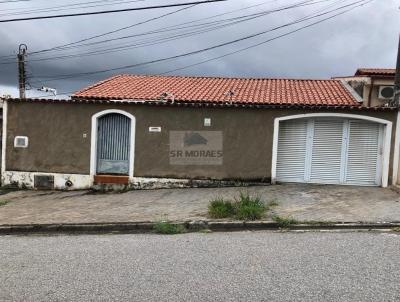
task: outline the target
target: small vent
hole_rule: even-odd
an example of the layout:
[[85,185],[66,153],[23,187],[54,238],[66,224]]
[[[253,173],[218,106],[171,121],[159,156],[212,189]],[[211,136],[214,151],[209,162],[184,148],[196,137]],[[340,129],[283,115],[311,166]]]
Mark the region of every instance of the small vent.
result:
[[37,189],[42,189],[49,190],[54,189],[54,176],[52,175],[35,175],[34,178],[34,187]]
[[24,136],[16,136],[14,140],[14,147],[17,148],[27,148],[28,146],[28,137]]

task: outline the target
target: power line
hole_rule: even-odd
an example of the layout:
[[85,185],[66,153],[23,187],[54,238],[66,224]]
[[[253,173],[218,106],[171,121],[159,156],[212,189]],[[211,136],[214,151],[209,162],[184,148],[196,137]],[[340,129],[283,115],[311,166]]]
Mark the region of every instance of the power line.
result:
[[167,16],[169,16],[177,13],[184,10],[189,9],[197,5],[198,4],[194,4],[165,14],[155,17],[127,26],[110,31],[100,34],[99,34],[86,38],[73,42],[61,45],[46,49],[38,51],[32,52],[31,55],[33,54],[37,54],[54,50],[77,44],[101,37],[121,31],[127,29],[148,23],[152,21],[158,20]]
[[97,1],[92,1],[76,3],[60,5],[59,6],[45,7],[33,9],[26,9],[16,8],[2,9],[1,13],[2,12],[9,12],[0,14],[0,16],[9,16],[29,14],[36,13],[42,13],[47,12],[67,10],[87,8],[97,7],[104,6],[119,4],[123,4],[135,2],[142,2],[147,0],[95,0]]
[[[309,0],[307,1],[301,2],[290,6],[279,8],[255,14],[246,15],[238,17],[215,21],[208,23],[195,25],[195,27],[203,26],[203,28],[181,33],[175,34],[171,36],[161,36],[161,38],[154,38],[133,44],[131,44],[99,50],[83,53],[41,58],[28,60],[29,62],[33,62],[51,60],[65,59],[110,53],[129,50],[129,49],[157,45],[175,40],[192,36],[212,31],[234,25],[267,15],[289,9],[300,7],[306,5],[315,4],[332,0],[324,0],[317,2],[311,2],[315,0]],[[215,26],[216,21],[219,23],[229,21],[230,23]],[[110,39],[111,41],[126,38],[121,36],[120,38]],[[7,62],[1,63],[0,64],[9,64],[14,62]],[[97,44],[103,41],[92,43]],[[160,31],[164,33],[164,30]],[[137,36],[143,34],[138,34]]]
[[145,62],[128,65],[96,71],[62,75],[53,79],[50,75],[49,77],[42,76],[43,79],[50,78],[48,81],[52,80],[65,79],[89,75],[106,72],[132,68],[161,62],[184,57],[195,55],[204,52],[219,48],[225,46],[233,44],[266,34],[267,33],[281,29],[285,27],[293,25],[325,15],[338,11],[344,8],[354,6],[359,4],[359,6],[375,0],[359,0],[349,4],[345,5],[334,9],[327,12],[307,17],[304,17],[277,27],[250,35],[246,36],[233,40],[208,47],[201,49],[172,56],[153,60]]
[[[30,55],[56,50],[62,50],[66,47],[72,45],[78,44],[84,42],[108,35],[131,28],[138,25],[161,18],[170,14],[170,13],[163,15],[153,18],[137,23],[127,26],[122,27],[117,29],[92,36],[73,42],[52,47],[47,49],[43,49],[38,51],[31,52]],[[203,20],[210,19],[221,16],[248,9],[256,7],[270,3],[279,1],[281,0],[270,0],[261,3],[230,11],[203,18],[182,23],[177,25],[188,24]],[[172,26],[164,27],[165,28],[169,28]],[[181,10],[171,12],[174,13]]]
[[24,21],[33,20],[46,19],[59,18],[72,17],[92,15],[106,14],[113,13],[117,13],[131,11],[148,10],[153,9],[157,9],[173,7],[184,6],[196,4],[203,4],[217,2],[223,2],[229,0],[202,0],[204,1],[191,2],[181,3],[177,3],[165,5],[159,5],[143,7],[130,8],[122,9],[91,12],[64,14],[44,16],[31,17],[0,20],[0,23],[4,23]]
[[[142,33],[94,42],[77,45],[70,45],[94,38],[92,37],[75,42],[69,43],[69,47],[64,47],[61,49],[54,49],[62,46],[53,47],[49,49],[30,53],[30,56],[53,50],[61,51],[77,47],[96,45],[101,43],[105,43],[135,37],[149,35],[171,31],[184,30],[180,33],[174,33],[170,35],[153,38],[136,42],[133,44],[124,44],[114,47],[102,49],[76,54],[70,54],[27,60],[31,62],[75,58],[116,52],[129,50],[130,49],[161,44],[179,39],[188,37],[216,30],[248,21],[271,14],[308,5],[312,5],[324,2],[333,1],[331,0],[307,0],[287,6],[283,6],[273,9],[251,14],[209,22],[191,25],[187,25],[206,19],[209,19],[218,16],[231,13],[229,12],[212,16],[165,27]],[[128,26],[131,27],[161,18],[195,6],[195,4],[163,15]],[[0,62],[0,65],[9,64],[14,64],[14,60]],[[98,37],[110,33],[110,32],[95,36]],[[195,30],[184,31],[193,27]],[[268,1],[257,6],[267,3],[272,1]],[[14,57],[8,56],[10,59]],[[115,30],[116,31],[122,28]]]
[[[61,47],[66,47],[64,46],[72,45],[93,39],[99,37],[103,36],[126,29],[130,28],[151,22],[177,13],[181,11],[189,9],[197,5],[198,4],[194,4],[194,5],[187,6],[171,12],[155,17],[136,23],[128,26],[104,33],[100,34],[90,37],[74,42],[69,43],[57,46],[50,48],[32,52],[29,53],[30,57],[32,55],[39,54],[45,52],[56,50]],[[7,55],[5,56],[0,56],[0,58],[7,59],[11,59],[15,57],[12,55]],[[10,62],[0,62],[0,64],[9,64],[14,62],[12,61]]]
[[181,67],[170,70],[159,74],[161,75],[166,74],[173,72],[182,70],[196,66],[213,61],[232,55],[248,50],[273,41],[297,32],[302,30],[316,25],[334,18],[349,12],[353,10],[358,7],[365,5],[376,0],[369,0],[364,3],[350,8],[346,10],[336,14],[320,20],[302,27],[274,37],[264,41],[242,48],[238,50],[234,51],[215,57],[202,61]]
[[4,3],[8,3],[23,2],[28,2],[32,0],[6,0],[4,1],[0,1],[0,4]]
[[[332,19],[349,12],[357,8],[365,5],[374,1],[375,0],[365,0],[361,1],[353,2],[353,6],[345,10],[312,23],[306,25],[288,32],[282,34],[263,41],[246,47],[238,50],[234,51],[215,57],[209,59],[185,66],[167,71],[162,73],[158,73],[158,75],[168,74],[169,73],[199,65],[215,60],[242,52],[249,49],[254,48],[259,46],[273,41],[290,35],[297,32],[312,27],[316,25]],[[59,93],[62,95],[67,95],[72,93],[76,91],[68,91],[70,92],[65,92]],[[38,96],[38,98],[45,97],[48,95],[44,95],[42,96]],[[333,11],[327,12],[329,13]]]
[[[155,30],[140,34],[129,35],[115,38],[98,41],[90,43],[82,44],[75,46],[76,47],[95,45],[114,41],[127,39],[133,37],[141,36],[150,34],[161,33],[173,30],[182,29],[193,27],[197,27],[205,25],[211,25],[219,23],[226,21],[233,21],[250,17],[251,18],[256,18],[264,16],[273,13],[304,6],[317,4],[323,2],[332,1],[330,0],[322,0],[318,1],[312,0],[305,0],[307,1],[302,1],[291,5],[278,8],[257,13],[245,15],[237,17],[219,20],[200,24],[197,24],[189,26],[179,27],[180,25],[184,25],[188,23],[194,23],[192,22],[187,22],[179,24],[173,26],[165,27],[161,28],[161,30]],[[62,49],[70,49],[66,47]]]

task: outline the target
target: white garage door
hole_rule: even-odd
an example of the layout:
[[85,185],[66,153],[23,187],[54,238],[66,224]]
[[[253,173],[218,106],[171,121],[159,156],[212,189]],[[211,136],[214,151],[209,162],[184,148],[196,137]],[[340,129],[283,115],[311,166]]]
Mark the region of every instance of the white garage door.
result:
[[381,124],[361,120],[332,118],[316,118],[314,119],[297,119],[280,122],[278,146],[277,169],[276,168],[277,181],[284,182],[302,182],[332,184],[381,185],[382,142],[383,128]]

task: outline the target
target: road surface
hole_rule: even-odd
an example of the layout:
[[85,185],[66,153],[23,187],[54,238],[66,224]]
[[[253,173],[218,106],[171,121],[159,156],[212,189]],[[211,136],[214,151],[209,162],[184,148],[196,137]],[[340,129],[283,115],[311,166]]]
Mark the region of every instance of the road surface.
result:
[[92,235],[70,236],[0,236],[0,301],[400,301],[400,235],[389,233],[316,233],[238,232],[234,233],[188,234],[171,236],[149,235]]

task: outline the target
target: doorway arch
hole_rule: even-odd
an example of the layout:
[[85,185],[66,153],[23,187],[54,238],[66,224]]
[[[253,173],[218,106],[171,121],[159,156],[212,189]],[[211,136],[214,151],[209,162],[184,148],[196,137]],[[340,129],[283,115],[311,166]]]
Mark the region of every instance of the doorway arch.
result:
[[[116,109],[107,109],[97,113],[92,116],[91,125],[91,144],[90,167],[90,174],[93,180],[95,174],[103,171],[99,171],[99,165],[98,161],[99,157],[99,127],[105,120],[108,124],[113,123],[125,123],[125,121],[128,121],[129,125],[128,137],[126,139],[129,145],[127,153],[127,159],[128,165],[126,174],[128,175],[130,179],[133,178],[134,172],[134,162],[135,140],[135,129],[136,121],[135,117],[131,114],[125,111]],[[121,135],[118,129],[115,129],[117,135]],[[108,130],[111,135],[114,130]],[[112,143],[112,139],[110,142]]]

